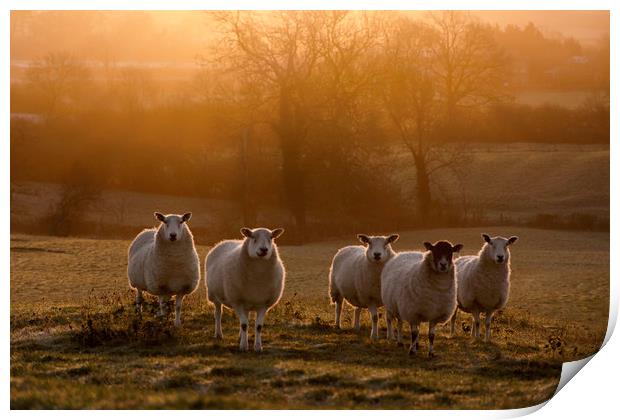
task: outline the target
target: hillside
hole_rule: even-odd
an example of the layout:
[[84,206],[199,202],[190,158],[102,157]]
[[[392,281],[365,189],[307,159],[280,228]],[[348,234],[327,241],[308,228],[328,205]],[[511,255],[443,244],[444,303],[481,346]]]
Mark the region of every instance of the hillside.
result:
[[[506,146],[492,145],[479,145],[467,149],[460,170],[462,175],[457,177],[448,172],[442,173],[433,192],[456,211],[478,212],[487,220],[495,221],[500,217],[522,223],[539,214],[561,215],[580,214],[595,216],[603,220],[609,220],[609,147],[600,145],[548,145],[519,144]],[[241,222],[241,213],[237,203],[219,200],[109,190],[104,191],[99,201],[83,215],[82,222],[91,224],[89,234],[109,236],[114,234],[113,230],[106,232],[107,228],[114,227],[120,236],[126,237],[138,229],[154,224],[153,211],[174,212],[193,211],[193,228],[213,232],[214,236],[238,232]],[[13,186],[11,209],[13,225],[27,232],[49,213],[50,209],[58,200],[61,189],[58,184],[23,183]],[[410,158],[405,152],[397,152],[392,178],[400,187],[401,197],[412,197],[414,193],[415,177]],[[288,225],[289,218],[285,209],[259,207],[258,224]],[[414,200],[405,198],[413,209]]]

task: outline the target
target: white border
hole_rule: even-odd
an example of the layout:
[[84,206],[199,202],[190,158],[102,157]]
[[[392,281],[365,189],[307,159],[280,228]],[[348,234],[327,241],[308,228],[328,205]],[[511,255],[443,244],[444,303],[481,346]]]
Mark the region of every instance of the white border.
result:
[[208,1],[200,0],[91,0],[84,2],[65,0],[4,0],[3,5],[6,10],[43,10],[47,9],[58,10],[131,10],[143,9],[148,10],[212,10],[225,9],[258,10],[300,9],[334,10],[346,9],[353,10],[445,10],[449,9],[460,10],[614,10],[614,0],[564,0],[560,2],[551,0],[523,0],[519,1],[509,0],[500,2],[489,0],[421,0],[406,2],[395,0],[298,0],[293,2],[282,0],[212,0]]
[[[9,10],[68,9],[92,10],[99,9],[125,10],[132,9],[165,10],[242,9],[365,9],[380,10],[393,9],[426,10],[450,9],[485,10],[611,10],[611,23],[612,67],[611,74],[618,74],[617,56],[618,34],[616,29],[618,8],[613,1],[595,0],[584,1],[570,0],[559,1],[539,0],[504,1],[500,2],[472,0],[468,1],[446,0],[405,2],[393,0],[373,1],[366,0],[350,1],[305,0],[292,2],[267,0],[226,1],[171,0],[94,0],[86,2],[29,0],[4,0],[0,6],[0,79],[2,84],[0,90],[0,131],[3,135],[0,144],[0,158],[3,181],[0,186],[3,199],[0,203],[4,220],[8,220],[10,213],[8,200],[10,168],[9,153],[9,113],[10,105],[9,88],[10,38]],[[620,341],[612,335],[618,312],[618,265],[611,260],[611,285],[610,318],[605,347],[592,360],[576,380],[572,381],[547,404],[518,410],[491,411],[392,411],[389,415],[403,419],[418,416],[426,418],[502,418],[519,416],[534,412],[533,418],[606,418],[618,412],[616,402],[620,368],[615,354],[620,354]],[[10,404],[10,304],[3,313],[2,334],[7,338],[2,349],[3,355],[2,372],[3,408],[8,411]],[[2,237],[3,289],[5,302],[10,301],[9,236],[9,223],[2,223],[0,227]],[[241,416],[250,415],[261,418],[287,418],[291,413],[279,411],[262,411],[258,412],[212,412],[205,414],[211,416]],[[618,141],[618,124],[614,116],[617,109],[618,85],[612,76],[612,104],[611,139]],[[374,411],[355,412],[329,411],[319,415],[331,418],[350,416],[369,418],[376,416]],[[151,418],[163,418],[170,415],[164,412],[117,412],[115,416],[147,415]],[[51,411],[43,414],[52,418],[84,416],[82,412],[65,412]],[[313,418],[319,413],[315,411],[298,411],[293,414],[301,419]],[[618,185],[618,167],[611,164],[611,185]],[[18,418],[30,417],[39,413],[31,412],[10,412],[11,416]],[[617,209],[617,198],[612,189],[610,208],[612,215]],[[611,162],[617,161],[617,143],[611,141]],[[91,411],[87,415],[102,418],[110,415],[105,411]],[[618,228],[612,216],[611,227],[611,238],[617,238]],[[203,412],[187,412],[173,414],[193,417],[204,416]]]

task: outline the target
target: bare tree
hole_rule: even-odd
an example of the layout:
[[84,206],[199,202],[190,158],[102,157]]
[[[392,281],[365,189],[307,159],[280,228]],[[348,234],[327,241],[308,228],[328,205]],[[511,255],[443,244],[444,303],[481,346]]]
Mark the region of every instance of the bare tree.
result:
[[315,70],[319,54],[317,32],[319,16],[317,12],[303,11],[281,11],[269,13],[231,11],[214,13],[214,17],[222,29],[222,38],[216,49],[217,62],[225,62],[229,69],[239,74],[246,83],[262,91],[262,105],[267,108],[269,123],[279,138],[282,155],[283,183],[287,205],[295,220],[299,238],[302,241],[306,224],[306,208],[305,185],[302,152],[303,143],[306,139],[308,123],[304,100],[304,93],[309,87],[310,80]]
[[[446,12],[439,15],[434,15],[430,25],[401,18],[391,21],[385,32],[385,84],[382,90],[384,106],[399,138],[411,154],[416,172],[416,202],[419,215],[423,218],[427,218],[432,200],[431,188],[433,175],[441,169],[459,173],[459,163],[464,157],[463,151],[449,134],[458,106],[481,107],[502,95],[496,82],[502,79],[501,54],[488,37],[485,29],[464,15],[453,12]],[[446,141],[454,142],[447,146]]]
[[457,116],[459,107],[478,107],[506,97],[503,85],[505,81],[506,59],[504,53],[497,45],[489,28],[478,22],[467,12],[457,11],[445,11],[431,14],[432,27],[436,32],[435,42],[431,45],[434,59],[431,69],[437,79],[439,92],[445,108],[446,121],[453,121]]
[[404,19],[400,19],[390,23],[390,28],[385,37],[385,71],[384,86],[381,90],[385,108],[401,142],[405,145],[413,160],[416,171],[416,201],[419,214],[425,217],[428,213],[431,200],[430,181],[433,172],[451,163],[453,160],[435,147],[433,135],[438,121],[439,111],[439,103],[437,82],[430,70],[433,58],[431,49],[436,35],[430,28],[423,24]]
[[40,90],[44,99],[44,114],[49,117],[54,115],[58,110],[59,106],[65,101],[69,99],[69,93],[76,85],[88,78],[88,71],[69,54],[65,53],[51,53],[40,59],[34,62],[32,66],[28,69],[27,76],[28,80],[36,89]]
[[318,33],[318,39],[321,59],[319,68],[320,74],[315,82],[323,86],[323,97],[317,103],[317,108],[324,110],[325,118],[339,127],[350,127],[354,123],[351,119],[357,116],[356,108],[359,99],[378,78],[381,70],[375,61],[380,45],[380,15],[370,12],[326,11],[323,17],[323,23]]
[[[307,170],[315,174],[315,178],[307,184],[312,193],[314,208],[320,211],[327,211],[345,216],[349,220],[360,212],[359,202],[372,194],[362,175],[377,170],[381,162],[372,153],[380,147],[376,141],[369,141],[375,133],[370,128],[376,120],[373,116],[377,110],[377,102],[372,88],[382,73],[376,59],[380,50],[380,30],[381,14],[363,11],[323,11],[321,17],[322,24],[318,31],[319,58],[312,85],[313,89],[306,93],[307,115],[309,122],[309,133],[304,154],[309,157]],[[339,197],[335,201],[327,197]],[[351,179],[357,179],[353,185]],[[331,180],[326,184],[325,179]]]

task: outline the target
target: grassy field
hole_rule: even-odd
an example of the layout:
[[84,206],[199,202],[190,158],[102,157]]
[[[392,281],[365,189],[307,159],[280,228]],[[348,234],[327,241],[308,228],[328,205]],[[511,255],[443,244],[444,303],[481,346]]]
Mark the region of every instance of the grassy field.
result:
[[[549,214],[565,216],[572,213],[586,214],[609,219],[609,145],[588,145],[509,143],[504,145],[491,144],[469,145],[461,163],[461,169],[466,176],[458,176],[447,171],[436,174],[438,185],[457,209],[462,209],[466,202],[478,206],[485,216],[495,218],[500,215],[517,219],[527,219],[537,214]],[[394,172],[395,182],[402,186],[411,185],[415,175],[410,156],[403,152],[395,159]]]
[[[424,330],[420,355],[410,359],[405,350],[385,340],[385,320],[380,320],[382,339],[370,342],[368,314],[364,314],[361,334],[348,330],[353,311],[345,311],[345,331],[333,329],[333,308],[327,299],[327,269],[336,249],[352,241],[347,239],[280,248],[288,272],[285,293],[279,305],[267,315],[263,336],[264,354],[240,353],[237,349],[238,322],[230,312],[224,315],[224,342],[214,341],[212,311],[206,300],[204,286],[186,300],[183,328],[174,329],[171,317],[161,322],[154,317],[155,299],[148,299],[142,318],[135,316],[125,274],[127,241],[40,237],[15,234],[11,239],[11,408],[502,408],[517,408],[539,403],[551,397],[559,380],[562,361],[578,359],[597,351],[606,331],[609,296],[609,233],[566,232],[504,227],[402,232],[396,250],[419,248],[423,241],[444,238],[465,243],[463,254],[476,253],[481,243],[480,232],[521,236],[514,248],[512,293],[507,309],[496,319],[493,343],[472,342],[467,333],[471,321],[461,313],[457,338],[447,338],[448,327],[439,328],[433,360],[424,356],[427,342]],[[200,245],[199,252],[202,260],[209,248]]]

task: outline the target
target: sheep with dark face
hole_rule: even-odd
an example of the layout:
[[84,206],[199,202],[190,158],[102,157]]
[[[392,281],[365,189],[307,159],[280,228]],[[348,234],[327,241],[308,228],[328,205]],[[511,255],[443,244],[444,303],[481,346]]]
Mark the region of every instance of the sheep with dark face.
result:
[[399,235],[395,234],[387,236],[370,236],[359,233],[358,238],[365,246],[348,246],[339,250],[334,257],[330,268],[329,279],[329,294],[332,301],[336,304],[335,321],[336,327],[339,328],[343,302],[345,300],[355,308],[354,326],[355,330],[360,330],[360,316],[362,308],[368,308],[371,315],[372,322],[371,339],[378,339],[378,317],[377,308],[384,306],[381,297],[381,273],[385,265],[395,254],[390,245],[398,240]]
[[510,286],[510,253],[509,246],[517,241],[519,237],[513,236],[507,239],[499,236],[492,238],[486,234],[482,234],[484,244],[477,256],[462,256],[455,261],[457,282],[457,299],[458,307],[451,318],[451,334],[455,334],[455,322],[458,309],[471,314],[473,319],[472,337],[480,338],[480,313],[485,313],[485,340],[489,341],[491,332],[491,322],[496,311],[503,309],[508,301]]
[[429,357],[433,355],[433,348],[436,325],[446,323],[454,312],[456,305],[456,284],[454,272],[453,256],[463,248],[461,244],[453,245],[445,240],[434,243],[424,242],[427,252],[407,252],[399,253],[390,260],[386,265],[381,276],[381,295],[385,307],[389,338],[393,338],[392,320],[397,320],[397,335],[398,344],[402,346],[402,322],[408,322],[411,327],[411,345],[409,349],[409,355],[417,354],[419,329],[420,323],[429,322]]
[[136,290],[136,305],[140,308],[143,298],[142,294],[144,291],[159,297],[160,315],[165,315],[167,309],[165,302],[172,296],[176,296],[175,309],[175,326],[181,326],[181,309],[184,296],[192,293],[197,287],[200,277],[200,265],[192,234],[187,224],[191,217],[191,212],[180,215],[172,214],[166,215],[156,212],[155,217],[160,223],[159,228],[143,230],[130,245],[128,255],[128,277],[130,286]]
[[240,321],[240,349],[245,352],[248,348],[248,320],[249,312],[256,312],[254,350],[258,352],[262,351],[261,333],[266,312],[278,303],[284,289],[285,271],[274,240],[285,231],[279,228],[272,230],[261,228],[254,229],[242,228],[243,240],[226,240],[216,244],[206,257],[205,268],[208,300],[215,305],[215,338],[222,338],[221,319],[223,305],[234,310]]

